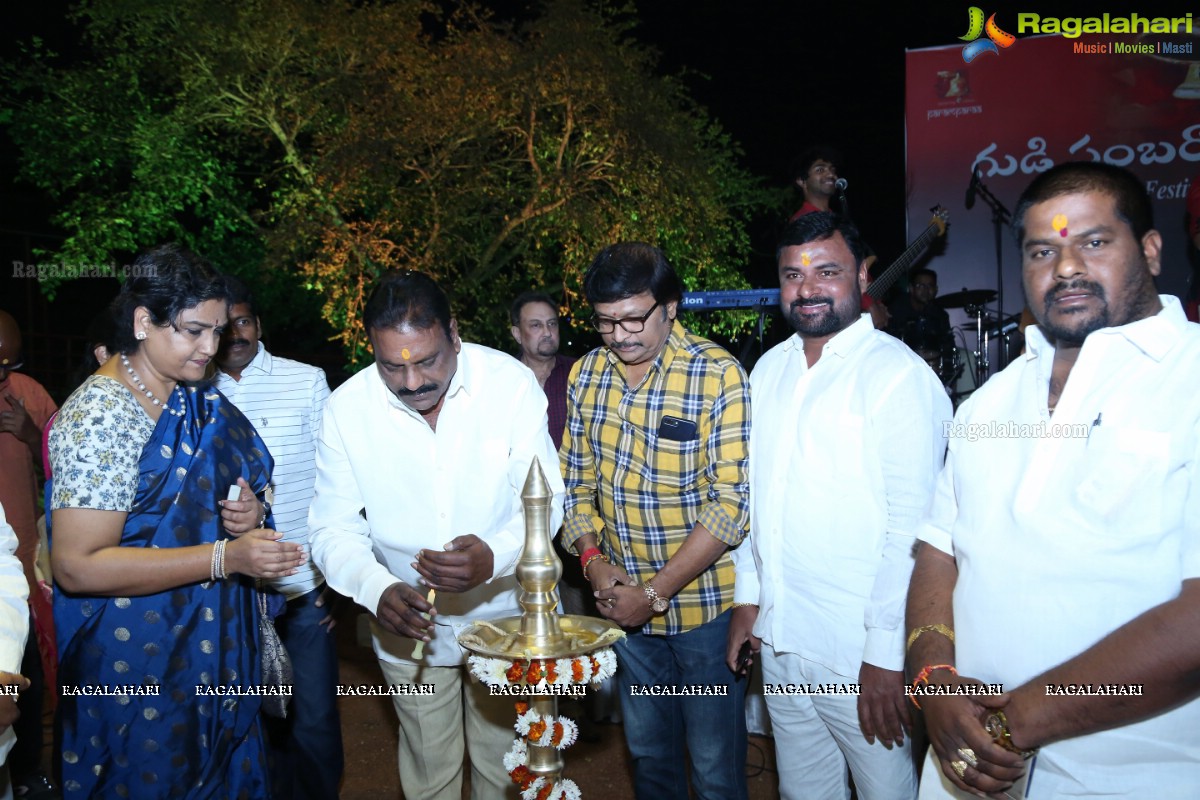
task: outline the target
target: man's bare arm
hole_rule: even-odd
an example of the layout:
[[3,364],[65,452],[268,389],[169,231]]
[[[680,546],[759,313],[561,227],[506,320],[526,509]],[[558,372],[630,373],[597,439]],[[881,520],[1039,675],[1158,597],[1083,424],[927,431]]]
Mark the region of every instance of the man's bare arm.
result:
[[[1021,775],[1023,765],[1020,757],[996,745],[984,727],[983,720],[990,709],[979,700],[996,700],[969,696],[925,696],[919,699],[925,718],[930,741],[944,774],[959,788],[974,792],[996,792],[1008,787]],[[958,576],[957,564],[952,556],[923,541],[919,546],[908,597],[906,622],[910,631],[929,625],[941,624],[953,631],[953,592]],[[913,680],[928,666],[955,665],[955,648],[950,638],[937,631],[927,631],[913,642],[907,656],[909,680]],[[928,674],[928,681],[934,685],[980,684],[978,680],[942,669]],[[951,765],[955,762],[967,762],[960,752],[968,748],[977,762],[958,775]]]

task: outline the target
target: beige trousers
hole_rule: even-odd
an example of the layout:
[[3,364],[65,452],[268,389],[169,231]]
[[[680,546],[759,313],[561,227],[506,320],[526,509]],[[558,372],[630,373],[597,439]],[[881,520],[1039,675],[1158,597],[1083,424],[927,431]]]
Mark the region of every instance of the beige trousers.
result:
[[489,697],[487,687],[472,679],[464,666],[438,667],[379,661],[387,684],[430,684],[435,687],[431,695],[393,695],[393,704],[399,718],[399,772],[405,800],[461,800],[464,746],[471,757],[471,800],[516,800],[520,795],[503,767],[503,757],[517,736],[513,726],[516,714],[512,697]]

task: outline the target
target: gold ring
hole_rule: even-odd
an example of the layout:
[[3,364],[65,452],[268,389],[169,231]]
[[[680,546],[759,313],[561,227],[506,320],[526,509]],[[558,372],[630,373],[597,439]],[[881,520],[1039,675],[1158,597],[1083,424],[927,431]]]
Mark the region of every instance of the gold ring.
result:
[[967,768],[968,764],[964,761],[956,761],[949,762],[951,767],[959,778],[962,779]]
[[973,768],[978,765],[978,760],[973,750],[969,747],[958,748],[958,753],[963,761]]

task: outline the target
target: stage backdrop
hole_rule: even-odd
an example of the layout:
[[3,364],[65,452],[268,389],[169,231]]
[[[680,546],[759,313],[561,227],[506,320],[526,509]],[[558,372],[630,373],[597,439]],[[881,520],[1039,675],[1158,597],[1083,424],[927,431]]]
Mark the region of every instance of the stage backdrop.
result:
[[[941,294],[968,289],[997,289],[997,273],[990,207],[978,197],[970,211],[964,207],[973,166],[978,165],[983,182],[1010,210],[1032,177],[1058,163],[1073,160],[1100,160],[1130,168],[1144,181],[1154,201],[1155,222],[1164,239],[1164,262],[1159,291],[1183,297],[1187,292],[1192,258],[1185,230],[1185,196],[1190,182],[1200,180],[1200,68],[1200,34],[1086,35],[1071,39],[1057,35],[1020,37],[1010,47],[964,62],[963,44],[907,52],[906,130],[909,238],[929,225],[929,207],[941,202],[952,213],[945,251],[928,265],[938,271]],[[1020,279],[1020,256],[1007,228],[1002,239],[1005,313],[1019,313],[1024,305]],[[1136,44],[1152,53],[1127,53]],[[965,321],[961,312],[951,315],[955,324]],[[1166,55],[1168,49],[1184,50],[1180,55]]]

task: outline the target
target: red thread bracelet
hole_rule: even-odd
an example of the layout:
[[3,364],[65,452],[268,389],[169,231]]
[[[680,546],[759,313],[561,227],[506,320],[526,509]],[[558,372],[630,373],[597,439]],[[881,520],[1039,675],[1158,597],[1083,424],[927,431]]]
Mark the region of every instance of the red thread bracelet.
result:
[[931,673],[941,670],[946,670],[957,676],[958,674],[956,669],[953,665],[947,664],[940,664],[936,665],[927,665],[920,671],[912,683],[913,692],[910,696],[910,700],[919,711],[921,707],[917,699],[916,688],[919,683],[929,684],[928,678]]

